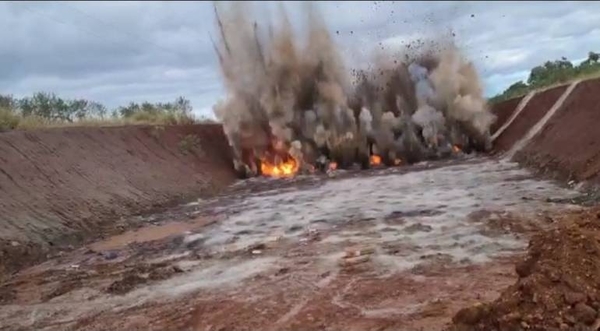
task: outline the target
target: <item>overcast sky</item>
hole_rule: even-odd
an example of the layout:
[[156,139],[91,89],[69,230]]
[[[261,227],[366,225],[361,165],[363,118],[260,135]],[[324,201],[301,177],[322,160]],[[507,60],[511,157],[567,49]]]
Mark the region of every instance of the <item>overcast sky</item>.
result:
[[[49,91],[68,98],[85,98],[103,103],[110,108],[133,101],[170,101],[181,95],[191,100],[196,113],[212,116],[212,106],[224,93],[209,35],[216,35],[211,2],[19,2],[0,2],[0,93],[22,96],[38,91]],[[475,62],[485,83],[486,96],[494,95],[515,81],[526,78],[530,69],[537,64],[564,56],[571,60],[585,58],[590,50],[600,51],[600,6],[594,2],[412,2],[321,2],[317,3],[329,27],[340,46],[349,62],[357,60],[367,50],[374,49],[379,43],[396,44],[422,36],[454,30],[457,42],[469,58]],[[298,20],[298,3],[288,3],[293,22]],[[259,8],[274,4],[258,3]]]

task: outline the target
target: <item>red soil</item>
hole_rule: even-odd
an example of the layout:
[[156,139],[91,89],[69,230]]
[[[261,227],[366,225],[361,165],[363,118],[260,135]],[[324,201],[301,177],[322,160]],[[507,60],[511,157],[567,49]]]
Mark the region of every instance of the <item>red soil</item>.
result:
[[[515,269],[519,277],[513,285],[505,289],[497,300],[463,309],[456,314],[449,331],[505,330],[600,330],[600,284],[597,278],[600,268],[600,243],[599,209],[596,207],[578,214],[565,216],[555,228],[538,233],[531,239],[527,257],[517,264]],[[597,127],[600,122],[600,78],[581,82],[541,130],[514,158],[518,162],[551,174],[563,180],[587,181],[593,184],[598,184],[600,169],[600,132]],[[543,92],[533,99],[527,107],[534,111],[517,118],[501,137],[503,141],[497,141],[496,149],[507,149],[525,134],[552,105],[566,86]]]
[[493,134],[505,123],[516,110],[519,103],[525,96],[521,96],[493,105],[492,109],[492,113],[498,117],[490,129],[490,133]]
[[[268,270],[249,279],[241,291],[219,288],[175,302],[153,302],[123,310],[108,309],[79,321],[65,320],[65,329],[141,329],[244,330],[268,327],[272,329],[360,329],[364,330],[439,329],[454,316],[452,330],[531,330],[600,328],[600,283],[596,280],[600,267],[598,209],[559,220],[557,228],[540,232],[532,239],[527,257],[514,269],[519,278],[497,298],[498,291],[513,282],[512,260],[497,261],[493,264],[456,268],[433,264],[418,274],[427,286],[410,279],[414,271],[389,277],[375,277],[368,270],[319,275],[302,264],[292,264],[278,270]],[[234,180],[228,146],[219,125],[169,127],[71,128],[0,134],[0,277],[8,264],[13,268],[44,257],[49,245],[62,246],[120,231],[134,224],[126,216],[201,194],[211,194]],[[600,117],[599,79],[580,83],[563,105],[531,143],[515,156],[517,160],[537,167],[548,168],[578,180],[597,179],[600,168],[600,133],[597,129]],[[72,288],[91,287],[89,279],[103,275],[78,270],[46,294],[40,289],[46,285],[36,274],[29,280],[0,288],[0,302],[18,302],[29,295],[42,296],[42,302],[61,296]],[[544,116],[567,87],[563,86],[539,92],[496,142],[496,150],[507,150]],[[101,243],[113,248],[140,236],[156,239],[200,224],[169,223],[168,227],[157,227],[154,232],[134,231]],[[498,129],[517,108],[518,97],[495,106],[493,111],[499,117],[491,132]],[[142,278],[128,277],[110,288],[123,292]],[[167,276],[180,271],[165,268],[158,270]],[[198,136],[198,146],[186,137],[191,134]],[[250,292],[255,300],[240,300]],[[477,302],[490,302],[460,310]],[[441,293],[446,294],[442,299],[432,300]]]
[[597,181],[600,170],[600,131],[598,127],[600,120],[600,79],[596,79],[582,82],[577,86],[563,105],[549,121],[543,129],[514,159],[542,169],[553,172],[563,179],[574,179],[579,181],[588,180]]
[[70,244],[76,245],[84,240],[97,238],[104,234],[118,232],[128,227],[128,221],[120,218],[214,191],[232,182],[235,178],[230,159],[230,151],[220,125],[191,125],[187,126],[138,126],[95,128],[68,128],[0,133],[0,236],[0,275],[28,262],[43,258],[48,250]]
[[494,143],[494,149],[497,151],[505,151],[509,149],[520,139],[540,120],[559,98],[568,86],[559,86],[534,95],[532,98],[521,112],[515,119],[497,139]]
[[531,330],[597,330],[600,326],[600,319],[597,312],[600,308],[600,284],[597,276],[600,271],[600,227],[598,223],[599,213],[593,210],[563,220],[558,228],[544,231],[534,236],[530,242],[528,256],[514,268],[519,276],[515,284],[504,290],[500,298],[489,304],[479,304],[462,310],[456,314],[453,320],[454,324],[450,329],[454,331]]

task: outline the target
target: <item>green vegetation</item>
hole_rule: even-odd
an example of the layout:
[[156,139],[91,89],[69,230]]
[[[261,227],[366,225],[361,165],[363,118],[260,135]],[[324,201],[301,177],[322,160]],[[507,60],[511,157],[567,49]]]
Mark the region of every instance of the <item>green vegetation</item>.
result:
[[526,94],[530,91],[562,84],[578,79],[582,79],[596,77],[600,76],[600,53],[589,52],[587,59],[577,66],[574,65],[564,57],[559,60],[552,61],[548,61],[543,64],[532,69],[526,84],[522,81],[517,82],[508,87],[504,92],[493,97],[489,101],[494,103],[506,100]]
[[198,148],[200,145],[200,140],[198,136],[194,134],[188,134],[188,135],[181,137],[178,145],[180,150],[182,154],[187,155],[193,153],[194,149]]
[[7,108],[0,108],[0,132],[14,129],[18,127],[20,120],[20,118],[9,109]]
[[82,99],[76,99],[68,100],[58,97],[54,94],[39,92],[32,96],[19,99],[9,95],[0,95],[0,132],[18,129],[32,129],[46,127],[77,126],[101,126],[135,124],[155,124],[159,125],[188,124],[210,121],[204,118],[197,120],[192,114],[192,108],[189,100],[182,97],[177,98],[174,102],[164,103],[154,103],[144,102],[140,104],[134,103],[114,109],[110,114],[105,106],[99,103]]
[[155,125],[152,129],[151,128],[150,135],[157,141],[159,141],[160,140],[165,129],[164,126]]

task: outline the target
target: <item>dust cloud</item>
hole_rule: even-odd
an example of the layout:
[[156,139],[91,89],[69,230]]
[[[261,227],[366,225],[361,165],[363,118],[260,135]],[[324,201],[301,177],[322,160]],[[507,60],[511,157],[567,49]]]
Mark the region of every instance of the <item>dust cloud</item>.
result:
[[284,8],[280,5],[276,21],[258,26],[249,3],[215,3],[215,14],[219,35],[213,42],[227,93],[227,98],[214,105],[214,112],[221,122],[234,152],[234,167],[246,176],[260,174],[261,163],[278,164],[292,160],[299,170],[310,169],[330,161],[343,168],[358,164],[368,168],[370,155],[379,155],[385,165],[414,163],[422,160],[450,156],[454,146],[466,151],[490,149],[489,129],[495,118],[489,111],[476,70],[451,41],[444,40],[416,41],[408,45],[402,54],[380,51],[366,70],[348,70],[319,12],[309,2],[303,6],[307,32],[301,36],[294,31]]

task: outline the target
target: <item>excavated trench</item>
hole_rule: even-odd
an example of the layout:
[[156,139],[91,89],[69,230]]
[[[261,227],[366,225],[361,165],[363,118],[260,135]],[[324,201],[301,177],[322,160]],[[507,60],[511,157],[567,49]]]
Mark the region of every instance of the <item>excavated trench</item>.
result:
[[302,176],[285,180],[260,178],[239,182],[220,196],[176,207],[167,214],[152,215],[143,220],[147,225],[64,254],[17,274],[4,284],[0,316],[5,327],[15,330],[95,330],[108,329],[203,330],[208,328],[314,329],[323,324],[338,330],[363,324],[360,328],[433,326],[440,329],[459,308],[483,297],[490,299],[512,280],[512,260],[525,249],[530,234],[549,225],[546,218],[558,211],[578,208],[570,204],[549,202],[578,196],[577,191],[537,179],[514,163],[483,157],[458,157],[452,160],[368,171],[335,171],[326,176]]
[[[514,266],[527,250],[528,241],[534,234],[553,228],[562,216],[584,209],[578,202],[591,197],[589,188],[538,176],[536,158],[546,159],[550,174],[572,173],[570,180],[594,179],[580,164],[564,170],[561,151],[547,149],[541,136],[565,137],[565,127],[559,136],[557,117],[586,118],[577,112],[590,111],[572,98],[594,99],[585,93],[600,83],[592,80],[567,88],[539,92],[526,102],[554,111],[553,115],[524,105],[517,116],[502,113],[501,120],[513,122],[509,125],[497,124],[500,151],[510,150],[518,159],[528,153],[529,170],[501,156],[456,155],[451,159],[363,171],[337,170],[318,175],[302,175],[286,179],[254,178],[233,183],[233,173],[226,161],[215,161],[213,135],[200,136],[198,144],[203,152],[183,153],[174,132],[170,143],[159,142],[149,133],[134,133],[148,150],[126,148],[130,167],[125,174],[116,164],[108,167],[125,179],[118,190],[102,182],[102,174],[92,175],[73,165],[92,186],[103,187],[107,195],[127,192],[142,201],[150,201],[142,184],[154,177],[156,192],[174,185],[170,181],[178,178],[188,197],[202,192],[185,178],[190,175],[216,191],[188,203],[140,216],[125,206],[118,223],[127,231],[106,231],[103,239],[89,240],[70,249],[56,248],[45,261],[6,276],[0,287],[0,330],[316,330],[442,330],[462,307],[495,300],[517,277]],[[28,242],[43,246],[50,236],[33,236],[11,219],[1,221],[17,235],[4,238],[13,247],[21,247]],[[122,141],[126,147],[131,133],[122,128],[121,139],[113,140],[113,154]],[[70,149],[68,139],[53,147],[44,143],[44,150]],[[513,109],[500,105],[497,111],[515,112],[519,102],[509,101]],[[186,173],[174,171],[156,177],[169,164]],[[595,139],[581,134],[573,138],[582,143]],[[83,222],[80,226],[90,231],[95,225]],[[164,161],[164,167],[152,162],[158,158]],[[3,160],[4,174],[11,160]],[[48,220],[49,228],[62,229]],[[75,226],[72,233],[86,233]],[[3,194],[9,194],[7,186],[2,185]],[[176,193],[162,193],[173,199]],[[111,224],[105,218],[98,224]]]

